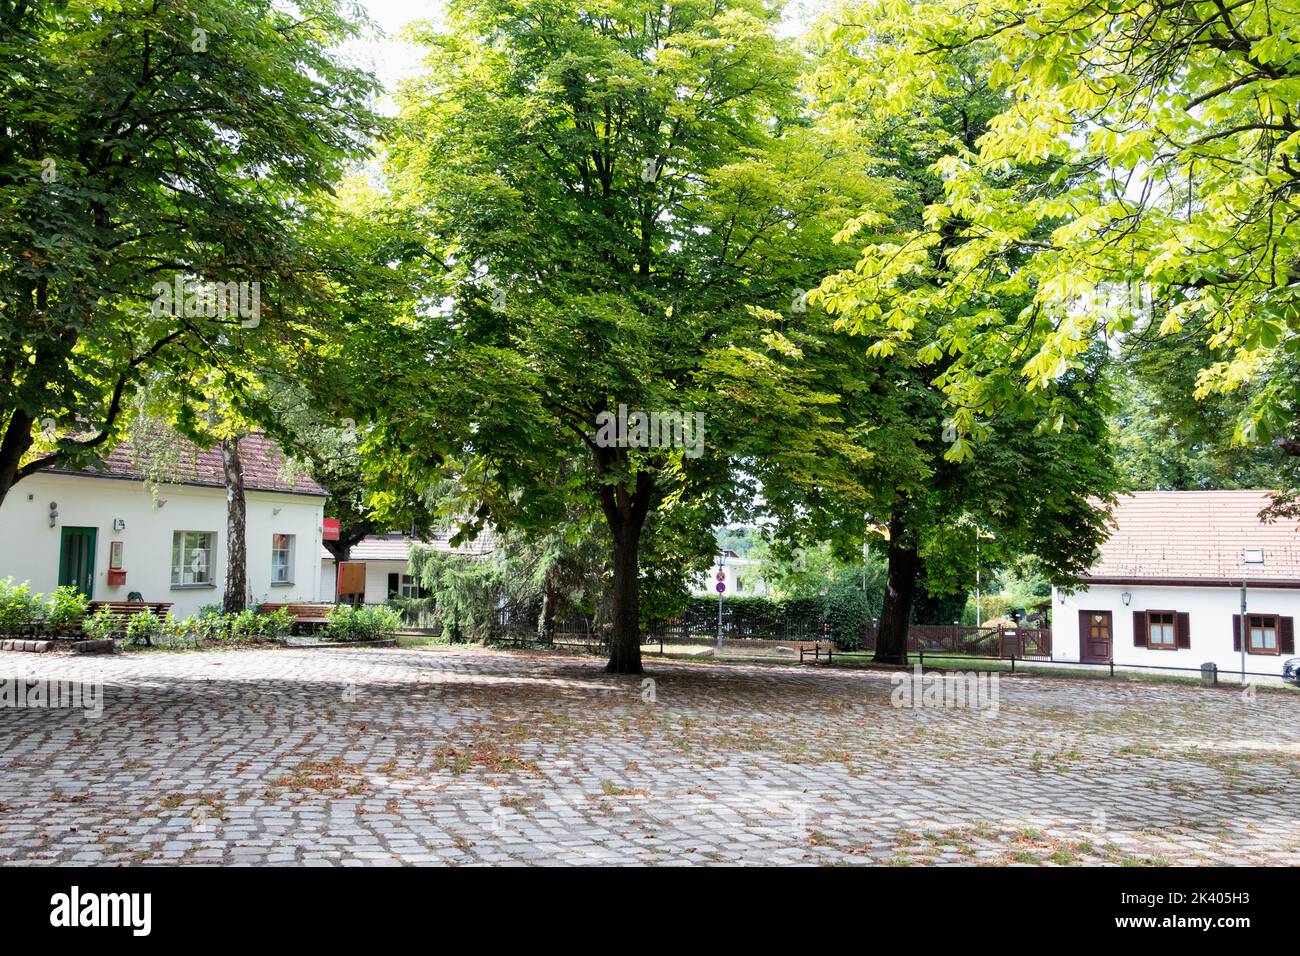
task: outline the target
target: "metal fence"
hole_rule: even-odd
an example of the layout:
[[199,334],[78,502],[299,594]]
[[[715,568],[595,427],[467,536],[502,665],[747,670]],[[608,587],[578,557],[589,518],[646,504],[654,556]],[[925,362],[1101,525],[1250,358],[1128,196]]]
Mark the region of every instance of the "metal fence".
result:
[[[907,644],[908,653],[941,652],[971,656],[985,655],[1000,658],[1050,658],[1052,653],[1051,633],[1049,629],[1004,626],[980,627],[953,625],[913,625],[909,626]],[[878,623],[873,622],[863,627],[860,644],[861,650],[874,651],[877,643]]]
[[[1006,664],[1011,673],[1016,673],[1017,662],[1027,671],[1060,668],[1091,668],[1093,672],[1112,679],[1127,672],[1145,671],[1198,674],[1204,684],[1217,685],[1225,681],[1230,682],[1244,683],[1246,678],[1256,677],[1282,681],[1281,672],[1266,672],[1244,671],[1234,668],[1221,668],[1211,661],[1198,667],[1183,667],[1171,665],[1155,665],[1120,663],[1113,661],[1078,661],[1036,657],[961,654],[962,661],[994,661]],[[923,669],[926,665],[925,650],[917,652],[917,662]],[[953,659],[940,651],[939,658],[948,662]],[[951,669],[945,664],[943,669]]]

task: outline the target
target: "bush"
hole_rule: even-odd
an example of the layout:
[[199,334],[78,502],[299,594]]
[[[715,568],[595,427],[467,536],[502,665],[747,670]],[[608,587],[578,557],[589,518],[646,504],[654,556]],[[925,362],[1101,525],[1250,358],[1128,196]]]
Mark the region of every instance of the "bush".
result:
[[268,615],[262,615],[263,622],[262,629],[263,635],[272,640],[282,640],[290,634],[295,623],[295,616],[284,608],[280,608]]
[[354,642],[387,639],[393,637],[401,623],[400,615],[390,608],[381,606],[366,606],[338,605],[329,611],[325,632],[326,640],[342,642]]
[[54,634],[63,634],[77,631],[87,611],[89,602],[85,595],[72,586],[61,585],[48,598],[45,609],[45,620]]
[[229,622],[227,630],[227,638],[230,643],[240,644],[249,643],[257,643],[264,637],[265,619],[251,608],[228,615]]
[[82,632],[85,638],[95,640],[115,637],[119,626],[117,618],[108,607],[101,607],[98,611],[82,620]]
[[130,643],[152,643],[153,639],[159,636],[162,631],[162,622],[151,608],[132,615],[127,621],[125,628],[125,635]]
[[44,608],[41,595],[32,591],[28,583],[19,584],[9,577],[0,580],[0,633],[25,634],[44,621]]

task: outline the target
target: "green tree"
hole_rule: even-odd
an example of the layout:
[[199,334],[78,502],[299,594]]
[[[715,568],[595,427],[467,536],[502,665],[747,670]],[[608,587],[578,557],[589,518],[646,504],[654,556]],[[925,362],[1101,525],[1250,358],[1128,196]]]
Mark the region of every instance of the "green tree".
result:
[[[851,482],[846,472],[865,455],[843,427],[835,393],[799,369],[807,356],[779,324],[805,308],[803,294],[825,270],[848,261],[831,239],[841,225],[881,197],[850,137],[830,138],[809,127],[793,87],[801,61],[792,47],[774,37],[776,10],[758,0],[614,1],[594,12],[541,0],[460,0],[450,5],[445,33],[428,29],[429,73],[408,90],[392,152],[394,194],[416,206],[448,271],[423,310],[350,333],[351,354],[382,356],[382,372],[356,384],[357,403],[380,410],[370,447],[396,483],[452,477],[475,504],[464,512],[471,520],[544,533],[577,506],[596,509],[610,538],[611,672],[638,673],[643,589],[680,600],[684,568],[713,554],[713,528],[762,507],[783,508],[807,494]],[[599,429],[620,408],[703,416],[706,431],[665,443],[605,441]]]
[[[296,297],[305,251],[298,237],[312,196],[332,186],[346,161],[362,154],[377,123],[365,104],[376,87],[372,78],[340,63],[335,49],[357,30],[335,0],[304,0],[289,7],[266,0],[124,0],[109,4],[79,0],[0,2],[0,98],[5,112],[0,161],[0,321],[0,502],[13,484],[43,467],[83,465],[118,439],[132,392],[142,380],[226,365],[239,342],[267,335]],[[161,298],[177,282],[184,284],[179,302]]]
[[1186,331],[1163,337],[1131,336],[1126,342],[1124,359],[1112,369],[1117,406],[1110,423],[1118,467],[1125,486],[1134,490],[1255,489],[1277,488],[1281,482],[1294,482],[1298,461],[1276,445],[1245,445],[1231,441],[1236,424],[1250,400],[1249,389],[1227,394],[1210,394],[1200,399],[1195,398],[1196,381],[1200,371],[1214,360],[1211,352],[1200,338]]
[[[1070,368],[1081,365],[1095,339],[1141,333],[1192,336],[1206,348],[1205,362],[1190,389],[1195,398],[1234,393],[1246,397],[1233,424],[1236,441],[1248,444],[1276,439],[1287,453],[1300,454],[1295,358],[1300,355],[1297,206],[1300,183],[1300,11],[1265,0],[1231,3],[1166,0],[1127,6],[1078,0],[940,0],[913,2],[851,4],[827,31],[842,61],[854,57],[866,36],[877,36],[872,73],[851,72],[839,85],[861,84],[901,114],[960,83],[954,52],[991,47],[990,82],[1007,99],[981,138],[937,165],[945,190],[926,212],[929,224],[959,224],[951,254],[955,279],[942,297],[906,290],[880,265],[894,308],[938,325],[938,340],[956,359],[945,383],[962,434],[972,433],[974,417],[1019,392],[1046,390]],[[949,306],[994,288],[1033,293],[1017,310],[975,315]],[[882,348],[911,338],[914,326],[903,322],[877,331]],[[1009,174],[1029,166],[1036,176]]]
[[[862,249],[855,267],[830,274],[812,296],[855,334],[868,337],[862,349],[886,368],[872,386],[879,393],[875,430],[883,450],[870,462],[871,513],[886,542],[888,571],[874,659],[890,663],[907,662],[907,629],[915,613],[955,620],[978,558],[994,563],[1032,552],[1064,583],[1078,577],[1089,565],[1104,534],[1104,518],[1087,498],[1107,498],[1116,486],[1105,420],[1108,403],[1104,349],[1091,349],[1078,369],[1067,368],[1032,398],[1017,390],[1013,373],[995,365],[984,368],[980,384],[999,400],[967,403],[959,387],[962,353],[949,331],[958,326],[996,331],[1006,315],[1018,313],[1034,296],[1033,286],[1014,283],[1016,256],[983,264],[977,280],[971,277],[961,256],[972,223],[943,205],[946,168],[974,149],[1009,102],[986,82],[997,51],[988,44],[963,46],[939,59],[943,74],[932,83],[908,88],[906,102],[888,97],[896,61],[894,26],[882,7],[867,3],[826,32],[821,64],[807,80],[831,123],[870,135],[878,161],[891,175],[895,205],[888,220],[852,219],[840,237]],[[1059,191],[1039,172],[1006,163],[1003,179],[1049,193]],[[976,456],[971,436],[982,442]]]

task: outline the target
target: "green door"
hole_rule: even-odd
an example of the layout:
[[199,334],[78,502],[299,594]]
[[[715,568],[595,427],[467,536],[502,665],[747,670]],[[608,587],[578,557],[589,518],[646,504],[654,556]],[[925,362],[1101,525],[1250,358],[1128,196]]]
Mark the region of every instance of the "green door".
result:
[[74,586],[88,598],[93,598],[94,564],[97,536],[97,529],[88,527],[65,527],[61,529],[60,563],[58,584]]

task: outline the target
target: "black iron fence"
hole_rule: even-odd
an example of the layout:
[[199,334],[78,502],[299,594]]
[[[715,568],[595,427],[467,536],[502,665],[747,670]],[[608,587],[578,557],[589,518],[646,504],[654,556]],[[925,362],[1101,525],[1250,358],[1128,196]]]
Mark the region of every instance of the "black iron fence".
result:
[[[986,655],[1001,658],[1050,658],[1052,653],[1051,631],[1047,629],[1007,626],[980,627],[955,625],[913,625],[908,628],[908,653],[943,652],[967,656]],[[863,628],[860,646],[863,651],[875,651],[879,624],[873,621]]]

